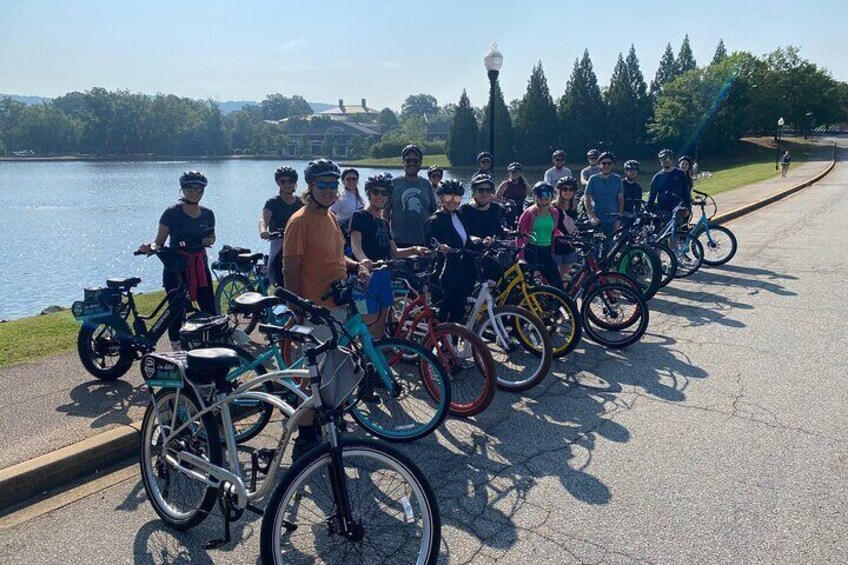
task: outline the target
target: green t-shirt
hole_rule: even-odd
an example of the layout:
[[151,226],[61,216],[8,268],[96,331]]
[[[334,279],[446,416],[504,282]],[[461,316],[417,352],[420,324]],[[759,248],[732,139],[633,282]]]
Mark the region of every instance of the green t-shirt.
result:
[[554,228],[554,219],[552,213],[544,216],[538,214],[534,219],[530,234],[530,243],[537,246],[544,247],[551,246]]

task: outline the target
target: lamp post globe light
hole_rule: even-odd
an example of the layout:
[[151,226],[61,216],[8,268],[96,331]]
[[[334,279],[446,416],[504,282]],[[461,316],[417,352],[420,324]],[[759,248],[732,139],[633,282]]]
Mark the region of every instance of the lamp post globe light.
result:
[[776,155],[775,170],[779,170],[779,164],[781,155],[780,152],[780,146],[782,127],[784,126],[785,122],[783,117],[780,117],[777,122],[776,143]]
[[492,166],[494,170],[494,137],[495,131],[494,124],[495,120],[494,107],[496,82],[503,63],[503,55],[498,49],[496,43],[492,43],[489,49],[484,56],[484,63],[490,83],[489,110],[489,152],[493,157],[493,162]]

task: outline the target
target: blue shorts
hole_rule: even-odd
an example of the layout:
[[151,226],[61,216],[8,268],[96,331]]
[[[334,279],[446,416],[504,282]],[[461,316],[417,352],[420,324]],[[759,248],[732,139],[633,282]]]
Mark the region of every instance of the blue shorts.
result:
[[392,306],[394,302],[394,293],[391,282],[391,272],[387,269],[379,269],[372,273],[367,290],[363,293],[354,292],[353,299],[358,302],[364,300],[368,314],[377,314],[384,308]]

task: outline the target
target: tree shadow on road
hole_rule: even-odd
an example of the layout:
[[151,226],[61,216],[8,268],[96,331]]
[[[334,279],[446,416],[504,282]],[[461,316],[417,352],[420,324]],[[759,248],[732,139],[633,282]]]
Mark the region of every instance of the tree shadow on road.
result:
[[743,322],[728,317],[720,310],[699,306],[690,302],[686,303],[674,302],[655,296],[650,302],[650,307],[652,311],[660,312],[667,315],[684,318],[689,322],[688,326],[702,326],[715,323],[721,325],[736,328],[741,328],[746,326]]
[[90,427],[94,429],[116,424],[121,426],[130,424],[134,421],[129,412],[133,407],[141,411],[150,399],[145,389],[136,387],[124,381],[107,382],[96,380],[91,380],[76,386],[69,392],[70,402],[57,407],[56,411],[71,416],[91,420]]
[[726,264],[718,267],[711,267],[707,270],[702,272],[710,273],[711,272],[722,272],[722,271],[741,274],[752,275],[760,277],[767,277],[774,280],[798,280],[798,277],[787,273],[780,273],[766,269],[729,264]]
[[[697,282],[707,285],[718,287],[728,287],[733,286],[750,289],[749,294],[758,294],[760,289],[776,295],[783,296],[797,296],[797,292],[786,289],[783,285],[758,278],[746,278],[729,275],[726,271],[730,270],[725,266],[720,269],[701,271],[697,274]],[[799,280],[795,276],[780,276],[770,271],[765,271],[766,275],[771,277],[769,278],[788,280]]]

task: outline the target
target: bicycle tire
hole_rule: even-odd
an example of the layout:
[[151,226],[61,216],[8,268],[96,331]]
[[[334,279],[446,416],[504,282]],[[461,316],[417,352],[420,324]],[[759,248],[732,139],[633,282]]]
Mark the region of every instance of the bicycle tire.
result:
[[[140,448],[140,468],[145,491],[154,510],[161,519],[172,528],[183,531],[202,523],[214,506],[217,498],[217,489],[195,480],[177,470],[171,468],[164,459],[158,460],[155,466],[151,465],[153,442],[157,440],[156,433],[159,429],[152,402],[147,408],[142,422]],[[221,443],[215,419],[209,412],[201,416],[202,434],[198,427],[190,426],[184,430],[190,437],[190,442],[205,441],[207,459],[212,466],[222,466]],[[171,492],[171,473],[178,479],[185,479],[191,484],[203,484],[204,488],[198,491],[198,503],[184,512],[169,506],[164,500]],[[158,391],[153,397],[157,405],[163,404],[166,409],[168,396],[176,396],[178,391],[171,389]],[[198,404],[193,394],[187,389],[183,389],[179,391],[179,399],[188,401],[198,413]],[[164,496],[156,480],[164,474],[166,485]],[[185,445],[185,440],[170,443],[170,445]]]
[[674,279],[674,275],[677,269],[677,257],[665,243],[657,242],[650,245],[656,250],[656,251],[662,265],[662,277],[660,283],[661,288],[666,286]]
[[[409,561],[431,565],[437,563],[441,542],[441,520],[437,500],[425,475],[408,457],[387,445],[367,440],[340,440],[339,448],[345,469],[341,474],[346,477],[354,521],[364,529],[362,541],[358,542],[355,551],[341,547],[347,541],[343,536],[332,534],[333,511],[337,506],[329,479],[331,458],[329,445],[325,443],[309,451],[296,461],[273,491],[265,510],[261,524],[260,545],[261,562],[266,565],[289,564],[294,561],[283,553],[289,548],[309,561],[349,565],[358,555],[361,563],[405,563]],[[393,481],[387,493],[378,488],[376,495],[364,495],[360,492],[390,473],[372,469],[381,463],[401,479]],[[382,532],[391,537],[391,554],[381,558],[371,554],[367,541],[373,541]],[[362,524],[368,510],[391,523],[371,528]],[[407,544],[414,555],[408,561],[400,552]],[[301,523],[313,516],[320,523],[310,527]],[[401,499],[390,506],[386,501],[397,492]],[[358,459],[372,460],[371,466],[355,465]],[[341,553],[337,559],[328,558],[327,553],[336,549]],[[406,533],[407,543],[398,548],[396,542]],[[322,534],[327,537],[318,541],[313,537]],[[322,490],[325,495],[319,503],[318,495]],[[349,474],[362,479],[356,482]],[[347,473],[348,463],[353,473]],[[285,543],[280,536],[287,535]]]
[[231,301],[243,293],[256,291],[254,284],[247,276],[236,273],[230,273],[219,280],[215,293],[215,302],[218,310],[218,314],[225,314],[229,317],[236,327],[248,334],[252,333],[259,322],[260,314],[238,314],[230,311]]
[[558,359],[564,357],[572,351],[580,341],[582,333],[577,307],[571,299],[564,291],[552,286],[543,285],[530,287],[526,294],[535,298],[535,302],[539,303],[540,311],[532,307],[532,301],[523,295],[517,305],[526,309],[537,315],[543,322],[551,340],[553,358]]
[[[619,349],[630,345],[641,339],[647,329],[649,321],[649,312],[647,304],[638,292],[624,285],[614,283],[597,285],[587,292],[581,305],[581,319],[586,335],[593,341],[608,348]],[[621,308],[625,301],[633,306],[634,312],[626,317],[622,317],[620,323],[615,323],[606,319],[602,315],[617,321],[620,314],[613,312],[614,307]],[[610,298],[613,294],[616,298],[616,304],[610,304]],[[631,328],[639,322],[632,332],[624,333],[627,329]],[[601,300],[599,305],[595,299]]]
[[[437,358],[418,343],[403,338],[384,338],[372,343],[376,353],[382,356],[392,372],[396,387],[395,394],[390,394],[376,370],[368,371],[359,386],[359,394],[350,408],[351,415],[363,429],[375,436],[388,441],[404,442],[417,440],[431,434],[446,418],[451,400],[450,382],[446,372]],[[406,367],[416,367],[417,377],[403,378],[399,372]],[[403,421],[398,418],[402,413],[410,419]],[[420,415],[410,416],[414,407]],[[402,406],[398,406],[403,399],[409,401]],[[430,380],[425,384],[424,379]]]
[[[117,337],[117,332],[112,324],[105,322],[83,324],[80,328],[77,339],[77,350],[80,361],[89,374],[100,380],[109,382],[117,380],[129,370],[134,360],[133,352]],[[109,330],[112,335],[108,336],[98,335],[98,331],[102,327],[104,332]],[[114,364],[110,367],[105,366],[107,358],[115,358]],[[108,347],[109,353],[100,353]],[[101,342],[102,339],[108,340],[108,343]],[[102,360],[102,366],[97,360]]]
[[645,300],[652,298],[660,287],[662,278],[662,263],[655,249],[647,245],[640,244],[632,246],[623,253],[619,259],[617,265],[619,272],[628,275],[636,281]]
[[[244,443],[254,438],[264,430],[273,415],[274,406],[264,402],[258,417],[252,424],[245,428],[241,428],[239,425],[240,420],[247,416],[239,414],[238,410],[234,409],[237,404],[230,403],[231,416],[233,423],[234,438],[238,444]],[[226,347],[234,350],[242,361],[242,365],[246,365],[256,360],[255,356],[243,348],[235,345],[219,345],[219,347]],[[267,382],[263,384],[261,391],[271,394],[275,393],[273,383]],[[258,364],[254,369],[257,375],[262,375],[268,372],[262,364]],[[254,403],[259,401],[246,401],[244,402]],[[241,367],[236,367],[234,371],[239,369]],[[251,380],[250,376],[245,380]],[[222,443],[224,440],[222,435]]]
[[671,242],[671,235],[666,240],[668,245],[674,251],[678,261],[678,267],[674,274],[674,278],[685,278],[690,276],[699,270],[703,262],[703,258],[704,252],[701,243],[689,233],[676,233],[677,242]]
[[[735,235],[726,227],[719,225],[710,225],[708,229],[700,230],[697,235],[697,239],[701,244],[703,248],[703,264],[710,266],[718,266],[723,265],[730,261],[735,255],[737,251],[738,245]],[[716,232],[724,235],[726,242],[723,245],[719,238],[713,237]]]
[[[433,333],[429,333],[424,345],[429,352],[438,349],[441,354],[434,354],[440,360],[444,358],[448,365],[443,364],[451,383],[451,402],[448,409],[451,414],[461,417],[469,417],[477,415],[484,411],[493,400],[497,386],[497,368],[489,350],[477,334],[456,323],[442,323],[435,327]],[[458,378],[463,367],[476,372],[472,378]],[[425,384],[429,387],[430,379],[425,379]],[[432,389],[430,394],[437,394]],[[451,336],[457,338],[455,343]]]
[[[512,331],[507,342],[494,331],[488,314],[484,314],[482,320],[477,323],[475,331],[487,345],[493,358],[499,366],[498,377],[498,388],[512,392],[520,392],[528,390],[539,384],[549,372],[552,363],[553,355],[550,337],[541,319],[527,309],[516,306],[497,306],[492,314],[497,319],[513,317],[511,321],[505,319],[500,323],[506,331]],[[524,359],[517,354],[518,349],[524,350],[532,358],[539,359],[538,363],[533,361],[535,368],[531,370],[524,369],[515,371],[522,375],[530,373],[529,377],[514,380],[506,378],[508,363],[514,364]],[[527,334],[529,328],[532,328],[532,336]],[[519,324],[519,320],[523,320],[523,324]]]

